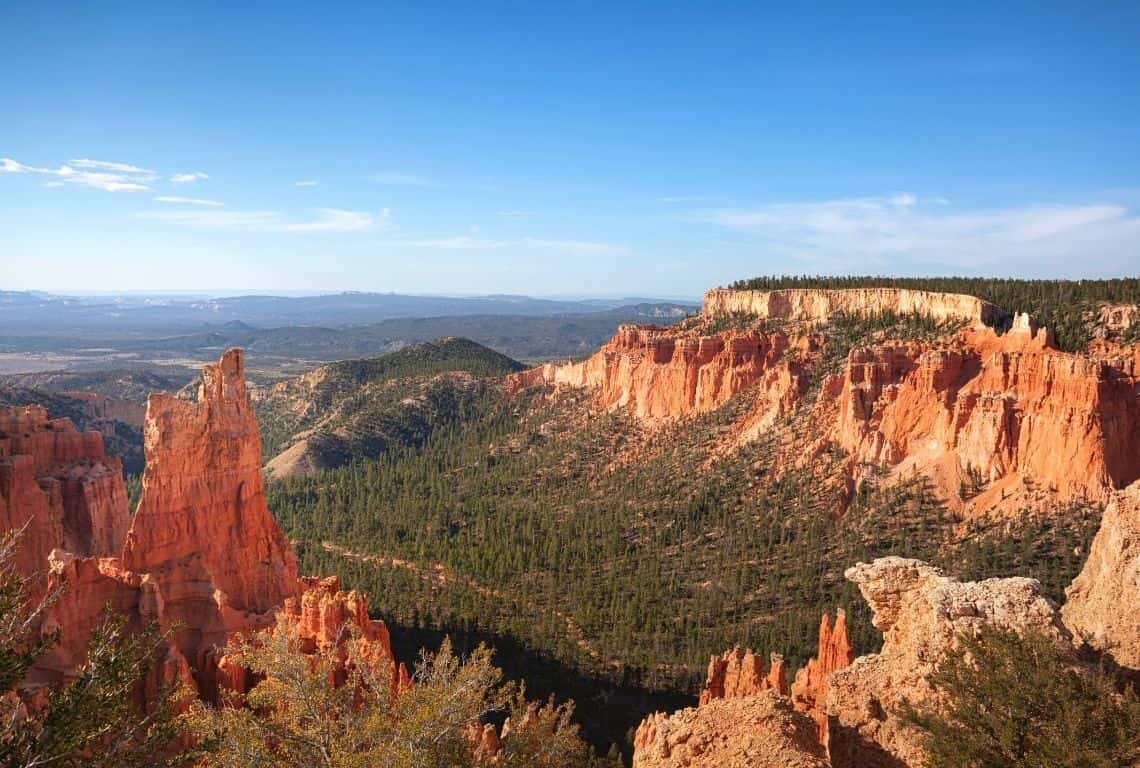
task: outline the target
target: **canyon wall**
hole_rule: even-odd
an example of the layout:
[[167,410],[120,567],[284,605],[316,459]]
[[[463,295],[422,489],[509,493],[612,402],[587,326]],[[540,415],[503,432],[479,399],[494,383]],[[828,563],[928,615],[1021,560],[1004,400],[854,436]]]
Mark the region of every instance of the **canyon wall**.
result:
[[1066,591],[1066,602],[1062,610],[1062,617],[1075,638],[1106,654],[1117,664],[1134,671],[1140,671],[1140,616],[1134,608],[1140,604],[1140,481],[1113,496],[1104,513],[1102,522],[1081,572]]
[[969,331],[941,343],[893,342],[851,350],[843,373],[823,383],[828,401],[839,404],[827,436],[851,454],[854,464],[922,471],[933,478],[944,496],[953,499],[965,482],[978,497],[974,506],[1016,505],[1034,483],[1066,499],[1080,498],[1107,499],[1110,492],[1140,478],[1140,404],[1135,377],[1120,368],[1084,355],[1067,354],[1052,348],[1048,333],[1020,315],[1011,331],[999,337],[987,329]]
[[709,318],[737,314],[766,319],[813,322],[824,322],[836,315],[841,314],[867,317],[889,313],[923,315],[939,322],[952,321],[973,324],[996,325],[1007,315],[1001,308],[973,296],[894,288],[832,289],[797,289],[766,291],[715,289],[706,292],[703,299],[701,314]]
[[811,343],[806,339],[793,340],[781,333],[744,332],[701,336],[653,326],[623,325],[604,347],[588,359],[577,363],[551,364],[507,377],[509,390],[542,384],[596,388],[602,408],[628,407],[639,418],[651,420],[676,418],[716,410],[739,392],[759,381],[758,397],[772,413],[785,413],[799,396],[804,382],[792,354]]
[[53,549],[62,548],[83,555],[117,555],[122,546],[130,520],[120,460],[105,455],[101,435],[96,432],[78,432],[69,419],[51,419],[44,408],[37,406],[0,409],[0,532],[26,528],[21,538],[15,565],[22,573],[31,574],[46,571],[48,556]]

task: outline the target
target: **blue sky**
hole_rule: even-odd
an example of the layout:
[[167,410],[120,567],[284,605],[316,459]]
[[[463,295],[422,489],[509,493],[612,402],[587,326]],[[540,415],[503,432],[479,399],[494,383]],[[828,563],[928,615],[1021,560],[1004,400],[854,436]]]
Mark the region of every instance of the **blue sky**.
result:
[[53,290],[246,289],[693,296],[710,286],[761,273],[981,274],[1076,277],[1140,274],[1140,3],[825,4],[695,3],[460,4],[278,3],[7,3],[0,17],[0,262],[3,288]]

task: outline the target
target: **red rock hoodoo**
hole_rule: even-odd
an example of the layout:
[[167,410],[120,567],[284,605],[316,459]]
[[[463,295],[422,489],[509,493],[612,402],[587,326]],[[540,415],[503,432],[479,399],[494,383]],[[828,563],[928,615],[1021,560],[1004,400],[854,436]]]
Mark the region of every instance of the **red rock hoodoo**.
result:
[[68,681],[85,657],[87,640],[108,604],[135,628],[154,622],[162,629],[183,625],[148,680],[148,687],[176,680],[195,683],[203,697],[215,699],[219,685],[244,685],[244,673],[219,657],[219,650],[232,635],[273,626],[278,617],[297,624],[299,634],[316,648],[334,642],[347,622],[356,625],[365,657],[390,667],[395,692],[408,685],[407,671],[394,663],[386,626],[368,618],[366,600],[356,592],[341,593],[337,580],[299,580],[293,554],[281,530],[269,514],[262,485],[259,431],[246,394],[241,350],[229,350],[216,365],[205,366],[197,404],[186,403],[165,395],[152,395],[148,404],[144,432],[147,461],[138,513],[129,521],[120,463],[105,456],[100,433],[78,433],[67,419],[49,420],[41,407],[0,411],[0,531],[27,526],[18,566],[25,573],[50,570],[47,587],[63,590],[44,615],[41,631],[59,630],[61,641],[35,665],[31,681],[54,684]]
[[807,665],[799,670],[792,685],[792,699],[795,708],[810,715],[816,723],[818,740],[824,745],[828,744],[828,723],[824,705],[827,699],[828,683],[831,673],[849,666],[854,659],[854,651],[848,639],[845,611],[839,610],[833,627],[827,613],[822,616],[819,632],[817,656],[808,661]]
[[699,699],[700,707],[716,699],[730,699],[751,696],[766,690],[774,690],[783,696],[789,692],[782,655],[773,653],[770,658],[769,668],[765,674],[763,658],[749,651],[737,647],[717,657],[710,658],[706,682]]

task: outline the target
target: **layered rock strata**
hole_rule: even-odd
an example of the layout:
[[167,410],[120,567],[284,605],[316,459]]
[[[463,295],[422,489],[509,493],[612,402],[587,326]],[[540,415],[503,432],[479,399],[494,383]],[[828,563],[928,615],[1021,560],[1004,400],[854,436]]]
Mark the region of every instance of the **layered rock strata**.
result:
[[1101,524],[1081,572],[1066,591],[1066,601],[1062,611],[1062,618],[1076,640],[1088,643],[1093,648],[1110,656],[1116,664],[1140,673],[1140,616],[1134,608],[1140,604],[1140,481],[1115,495],[1105,509]]
[[796,364],[785,357],[796,344],[807,344],[808,340],[794,340],[781,333],[747,332],[705,336],[678,333],[670,329],[655,326],[623,325],[606,345],[594,355],[580,363],[550,364],[508,377],[508,388],[516,389],[543,384],[559,386],[597,388],[602,408],[628,407],[641,419],[669,419],[715,410],[744,389],[760,381],[758,397],[771,413],[785,413],[800,396],[804,383]]
[[928,678],[955,645],[957,636],[987,623],[1017,630],[1034,630],[1056,639],[1059,645],[1067,644],[1071,636],[1061,623],[1057,607],[1043,593],[1040,582],[1025,578],[991,579],[979,582],[959,582],[918,560],[890,557],[848,568],[845,576],[856,584],[873,611],[873,625],[884,634],[881,652],[863,657],[829,675],[825,706],[829,721],[829,748],[833,766],[866,768],[922,765],[924,757],[919,734],[904,723],[903,714],[908,705],[918,705],[934,696]]
[[1036,328],[1024,315],[1018,317],[1012,330],[1000,338],[988,330],[967,333],[947,343],[896,342],[851,351],[844,372],[825,383],[826,401],[838,403],[828,437],[851,454],[854,464],[922,471],[931,476],[951,500],[963,486],[978,497],[973,505],[986,508],[1032,486],[1045,488],[1064,499],[1085,498],[1105,500],[1113,488],[1121,488],[1140,477],[1140,403],[1135,376],[1106,362],[1053,350],[1047,330]]
[[974,296],[895,288],[866,288],[862,289],[797,289],[766,291],[715,289],[705,292],[701,313],[707,317],[746,315],[764,319],[816,322],[824,322],[839,314],[868,317],[891,313],[921,315],[940,322],[952,321],[995,326],[1007,315],[1002,309]]

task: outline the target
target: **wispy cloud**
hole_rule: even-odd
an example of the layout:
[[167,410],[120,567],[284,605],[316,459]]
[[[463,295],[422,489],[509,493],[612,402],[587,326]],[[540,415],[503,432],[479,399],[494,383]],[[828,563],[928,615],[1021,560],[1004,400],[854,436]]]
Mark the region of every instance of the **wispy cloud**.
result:
[[342,232],[366,230],[378,225],[378,228],[387,228],[390,221],[390,210],[386,208],[381,211],[378,217],[374,217],[370,212],[325,208],[317,209],[317,217],[313,220],[287,224],[285,228],[290,231],[299,232]]
[[80,158],[70,160],[68,164],[76,168],[92,169],[146,177],[152,179],[157,178],[156,172],[125,163]]
[[314,180],[300,180],[293,183],[296,187],[309,188],[318,186],[318,181]]
[[503,210],[496,212],[497,216],[505,218],[516,219],[527,218],[533,215],[533,212],[526,210]]
[[201,206],[218,207],[224,206],[223,202],[213,200],[180,196],[157,196],[153,199],[158,202],[173,204],[181,204]]
[[171,183],[179,184],[192,183],[201,180],[205,180],[209,179],[209,175],[203,172],[196,171],[192,172],[176,173],[170,177]]
[[111,192],[126,191],[145,191],[150,189],[149,183],[158,177],[152,171],[123,163],[95,160],[85,158],[75,159],[54,169],[27,165],[16,161],[10,157],[0,158],[0,173],[25,173],[54,176],[62,183],[89,187]]
[[935,264],[971,268],[1002,268],[1004,272],[1032,266],[1035,275],[1051,268],[1071,273],[1071,258],[1095,259],[1105,263],[1117,258],[1135,258],[1135,244],[1140,236],[1140,219],[1122,205],[1099,204],[1035,205],[957,212],[945,198],[922,198],[903,192],[887,196],[840,199],[818,202],[777,203],[748,208],[727,208],[694,212],[690,218],[753,236],[770,253],[808,260],[825,259],[842,267],[845,259],[890,259],[892,264]]
[[398,171],[382,171],[370,175],[369,178],[373,181],[383,184],[398,186],[431,187],[439,187],[444,185],[439,181],[419,175]]
[[463,235],[439,238],[431,238],[405,241],[406,245],[417,247],[445,249],[452,250],[491,250],[503,248],[511,245],[511,241],[482,238],[477,238]]
[[[135,214],[137,218],[155,221],[169,222],[199,229],[228,230],[246,230],[268,232],[325,233],[360,231],[372,229],[384,230],[390,226],[391,214],[390,209],[383,209],[377,215],[370,212],[335,209],[316,209],[314,218],[306,220],[292,220],[281,211],[261,210],[221,210],[208,206],[171,210],[151,210]],[[190,199],[171,199],[163,202],[178,202],[187,203]],[[189,203],[196,206],[201,203]]]

